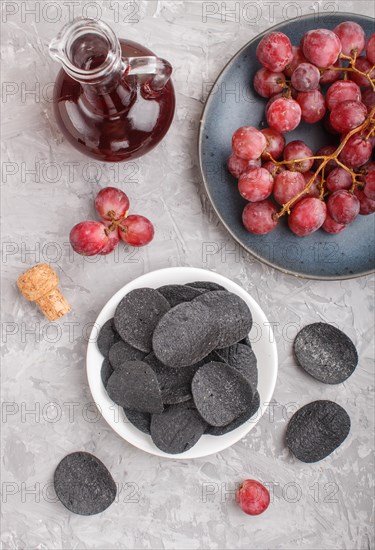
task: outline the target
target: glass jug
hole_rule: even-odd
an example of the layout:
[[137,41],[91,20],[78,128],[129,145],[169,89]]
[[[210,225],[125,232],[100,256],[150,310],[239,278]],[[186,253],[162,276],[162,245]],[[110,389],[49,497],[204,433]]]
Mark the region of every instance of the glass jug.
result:
[[173,118],[175,106],[175,98],[173,85],[170,79],[172,67],[166,60],[158,58],[148,49],[134,42],[117,38],[111,28],[103,22],[84,18],[77,18],[63,28],[59,34],[50,44],[50,54],[63,64],[57,77],[54,92],[54,111],[60,129],[71,144],[85,154],[102,161],[115,162],[136,158],[148,152],[160,142],[168,130]]

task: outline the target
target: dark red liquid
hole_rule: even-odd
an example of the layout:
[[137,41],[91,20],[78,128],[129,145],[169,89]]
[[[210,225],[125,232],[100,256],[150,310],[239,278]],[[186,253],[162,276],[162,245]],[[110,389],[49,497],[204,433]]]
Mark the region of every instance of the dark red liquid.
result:
[[[56,82],[54,105],[55,115],[60,128],[69,142],[83,153],[102,161],[115,162],[136,158],[148,152],[162,140],[169,128],[173,118],[175,106],[174,88],[171,79],[160,93],[153,97],[148,96],[144,85],[148,77],[118,76],[112,81],[105,83],[106,89],[101,84],[95,85],[82,84],[72,79],[63,69],[59,72]],[[134,57],[154,55],[150,50],[136,43],[120,39],[122,57]],[[85,59],[78,63],[83,69],[88,64],[90,68],[100,65],[105,56],[96,55]],[[80,52],[75,54],[79,58]]]

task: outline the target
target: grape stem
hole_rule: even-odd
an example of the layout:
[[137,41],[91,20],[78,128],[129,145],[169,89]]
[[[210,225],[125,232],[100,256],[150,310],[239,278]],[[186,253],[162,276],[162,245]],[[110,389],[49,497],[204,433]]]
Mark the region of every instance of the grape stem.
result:
[[363,72],[356,67],[357,55],[357,50],[353,50],[353,55],[349,56],[342,53],[340,54],[339,58],[349,61],[349,67],[337,67],[321,68],[319,69],[322,75],[327,71],[339,71],[344,72],[344,76],[346,77],[348,72],[354,72],[364,77],[368,80],[371,87],[374,92],[375,90],[375,79],[371,79],[371,74],[375,68],[375,64],[368,72]]
[[270,160],[278,167],[282,165],[289,164],[294,165],[307,160],[322,160],[318,168],[307,183],[303,190],[282,206],[281,210],[277,213],[273,214],[273,218],[276,220],[281,217],[286,213],[290,214],[290,208],[300,198],[308,193],[318,175],[321,175],[320,190],[320,199],[323,200],[325,189],[324,185],[325,181],[324,176],[325,168],[330,161],[334,161],[341,167],[350,173],[352,177],[352,182],[351,192],[358,185],[363,184],[357,180],[357,174],[338,159],[341,152],[350,138],[358,133],[362,132],[370,127],[369,136],[375,132],[375,107],[373,107],[366,119],[361,125],[347,133],[335,151],[331,155],[313,156],[299,159],[278,161],[274,159],[270,153],[267,154]]

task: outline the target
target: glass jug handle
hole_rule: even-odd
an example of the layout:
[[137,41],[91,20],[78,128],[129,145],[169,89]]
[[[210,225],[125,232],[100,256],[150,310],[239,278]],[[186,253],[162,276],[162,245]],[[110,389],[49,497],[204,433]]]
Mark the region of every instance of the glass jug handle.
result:
[[141,57],[134,57],[124,58],[123,61],[125,69],[125,74],[130,76],[143,75],[152,75],[144,84],[147,93],[151,95],[160,93],[167,84],[172,74],[172,67],[169,62],[164,59],[153,56],[145,56]]

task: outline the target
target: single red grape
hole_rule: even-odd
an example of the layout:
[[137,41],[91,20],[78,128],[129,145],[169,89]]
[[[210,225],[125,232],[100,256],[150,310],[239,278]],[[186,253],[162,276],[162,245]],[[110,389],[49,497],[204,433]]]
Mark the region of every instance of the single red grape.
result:
[[242,173],[251,168],[261,167],[261,159],[252,160],[248,160],[238,157],[232,152],[229,158],[228,157],[227,166],[229,171],[234,177],[238,179]]
[[338,223],[331,218],[329,214],[327,214],[326,218],[322,226],[322,230],[323,229],[327,232],[333,234],[337,234],[344,230],[347,226],[347,225]]
[[342,162],[347,166],[352,168],[356,168],[363,165],[370,159],[372,151],[372,144],[370,139],[366,139],[366,136],[362,134],[361,135],[355,134],[351,136],[345,145],[339,156],[341,162]]
[[[313,151],[301,140],[294,140],[287,144],[284,150],[283,158],[287,161],[294,160],[302,159],[306,159],[313,156]],[[304,172],[309,171],[313,164],[314,160],[310,159],[311,160],[303,160],[287,165],[288,169],[292,171]]]
[[114,219],[117,220],[125,216],[129,209],[129,200],[126,194],[120,189],[113,187],[107,187],[100,190],[95,199],[95,207],[99,215],[106,220],[110,220]]
[[356,196],[360,203],[360,207],[359,214],[364,215],[369,215],[375,213],[375,200],[372,200],[365,195],[363,190],[356,188],[354,191],[355,196]]
[[320,72],[318,68],[310,63],[302,63],[297,66],[293,73],[291,78],[291,82],[293,86],[297,91],[302,92],[315,91],[319,86],[320,76]]
[[322,72],[320,79],[320,84],[325,85],[330,84],[340,79],[341,74],[340,71],[334,69],[341,67],[341,61],[342,60],[338,59],[335,64],[323,71]]
[[308,60],[309,61],[318,67],[325,68],[332,66],[336,62],[341,51],[341,42],[335,33],[327,29],[315,29],[309,31],[303,36],[303,40],[301,45],[303,53]]
[[368,89],[363,90],[361,94],[362,96],[362,103],[366,106],[368,114],[375,105],[375,92],[370,88],[366,88]]
[[104,247],[99,253],[101,255],[107,255],[113,251],[116,247],[118,244],[120,239],[119,234],[118,227],[113,228],[113,230],[109,231],[109,229],[113,224],[113,222],[109,221],[105,221],[103,222],[107,229],[108,242],[107,243]]
[[106,228],[103,222],[91,221],[86,221],[77,224],[73,227],[70,233],[70,242],[73,250],[79,254],[86,256],[93,256],[99,253],[108,243],[108,237],[105,231]]
[[266,487],[257,481],[253,480],[246,480],[240,484],[240,485],[236,492],[236,501],[244,512],[249,515],[258,515],[264,512],[268,508],[270,501],[270,494]]
[[[375,79],[375,69],[370,72],[373,65],[366,57],[362,56],[356,59],[355,67],[359,70],[364,73],[369,73],[371,79]],[[357,85],[361,87],[366,88],[371,86],[370,82],[368,78],[360,74],[352,71],[348,73],[350,80],[354,81]]]
[[293,72],[299,64],[307,62],[306,58],[304,56],[300,47],[292,46],[292,55],[293,55],[291,60],[286,66],[283,71],[285,76],[289,79],[291,77]]
[[340,80],[333,83],[329,88],[326,94],[326,102],[327,108],[331,111],[335,109],[338,105],[344,101],[348,100],[361,101],[361,92],[359,86],[355,82],[348,80]]
[[275,72],[282,72],[288,63],[292,60],[293,54],[291,42],[287,36],[281,32],[270,32],[262,38],[257,47],[256,52],[256,56],[259,62],[270,71]]
[[367,116],[367,109],[365,105],[359,101],[347,100],[338,105],[330,114],[330,123],[335,130],[340,133],[347,133],[351,130],[361,125],[365,120]]
[[375,65],[375,33],[373,33],[370,37],[367,43],[366,51],[366,55],[369,61],[374,65]]
[[272,72],[263,67],[256,72],[253,83],[255,91],[261,96],[265,98],[269,98],[274,95],[278,93],[282,90],[282,83],[285,82],[285,76],[281,73]]
[[299,124],[301,120],[301,108],[297,102],[293,99],[284,97],[280,97],[271,103],[266,111],[266,115],[268,126],[284,134],[295,129]]
[[265,136],[256,128],[251,126],[246,127],[241,127],[234,132],[232,139],[232,144],[233,152],[239,157],[248,160],[254,160],[259,158],[266,147],[267,144]]
[[362,53],[365,48],[366,42],[366,38],[365,33],[363,29],[360,25],[355,22],[351,21],[345,21],[336,26],[333,31],[339,38],[341,43],[342,49],[342,53],[349,56],[356,52],[358,56]]
[[119,227],[119,234],[122,240],[131,246],[138,247],[144,246],[150,243],[154,236],[154,228],[152,223],[146,217],[138,215],[131,215],[122,221]]
[[[335,152],[336,151],[336,147],[332,145],[328,145],[321,148],[316,152],[314,156],[329,156]],[[337,167],[337,163],[333,160],[330,160],[325,166],[325,173],[326,175],[335,168]],[[314,169],[317,170],[323,161],[324,160],[318,159],[317,158],[314,164]]]
[[281,156],[285,146],[285,139],[283,135],[275,129],[269,128],[265,128],[261,130],[261,131],[266,138],[267,144],[266,148],[262,154],[262,159],[266,160],[269,158],[267,153],[271,154],[274,159],[278,160]]
[[238,183],[238,188],[242,197],[251,202],[258,202],[264,200],[271,194],[273,186],[273,178],[269,172],[263,168],[256,168],[244,172],[240,177]]
[[291,213],[288,218],[288,225],[292,232],[301,237],[309,235],[319,229],[323,224],[325,220],[327,211],[325,202],[315,197],[306,197],[299,202],[291,211]]
[[330,195],[327,202],[327,210],[332,219],[338,223],[347,225],[354,221],[360,210],[360,204],[358,198],[353,194],[346,190],[339,190]]
[[302,192],[306,184],[304,179],[301,173],[297,172],[292,172],[288,170],[280,173],[275,176],[274,181],[273,196],[278,204],[283,205],[290,201],[293,197]]
[[285,166],[276,164],[272,161],[267,161],[261,166],[265,169],[269,171],[272,176],[274,176],[278,173],[282,172],[286,170]]
[[270,200],[264,200],[264,201],[252,203],[248,203],[243,210],[242,218],[245,228],[250,232],[256,234],[266,234],[274,230],[277,225],[277,220],[273,220],[273,215],[277,213],[277,208]]
[[302,92],[298,93],[296,100],[301,108],[301,117],[304,122],[310,123],[315,123],[321,120],[324,116],[326,112],[326,108],[324,96],[322,94],[319,90],[308,92]]
[[333,192],[344,189],[345,190],[349,190],[351,187],[353,182],[352,177],[350,173],[344,169],[338,166],[331,171],[328,176],[326,180],[326,186],[329,191],[333,193]]
[[375,201],[375,172],[373,171],[364,176],[364,180],[365,186],[363,190],[365,195],[370,199],[374,201]]

